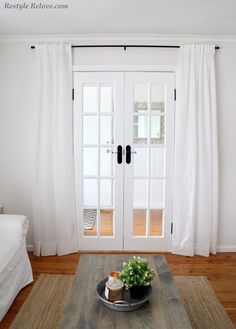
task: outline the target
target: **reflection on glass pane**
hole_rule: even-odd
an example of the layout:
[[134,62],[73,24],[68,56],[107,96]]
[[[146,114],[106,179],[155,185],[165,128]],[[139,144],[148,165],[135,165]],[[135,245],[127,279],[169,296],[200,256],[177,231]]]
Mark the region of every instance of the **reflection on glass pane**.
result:
[[112,180],[110,179],[101,179],[100,182],[100,204],[103,206],[111,207],[112,205]]
[[150,220],[149,235],[152,236],[162,236],[162,232],[163,218],[163,210],[161,209],[154,209],[150,210]]
[[104,176],[108,176],[112,175],[112,152],[111,154],[112,149],[110,148],[100,148],[100,175]]
[[148,132],[148,125],[147,127],[148,121],[148,116],[136,115],[135,114],[133,124],[133,128],[134,144],[147,144]]
[[113,117],[111,116],[101,116],[100,136],[100,143],[103,144],[112,144],[113,142]]
[[113,111],[112,96],[112,87],[108,85],[106,86],[104,85],[100,87],[100,112],[111,112]]
[[138,148],[134,148],[134,150],[136,153],[134,155],[134,176],[147,176],[148,174],[148,149],[146,148],[140,147],[136,147]]
[[163,116],[151,116],[151,144],[164,144],[165,134],[165,117]]
[[164,177],[165,173],[165,148],[163,147],[160,147],[156,148],[151,148],[151,176],[154,177]]
[[113,236],[113,210],[107,209],[101,209],[100,212],[100,235],[103,236]]
[[150,206],[156,208],[163,208],[164,202],[164,179],[151,179],[150,186]]
[[86,144],[97,144],[98,140],[98,120],[97,116],[84,116],[83,121],[83,143]]
[[157,112],[164,112],[165,108],[165,85],[161,84],[152,84],[151,87],[151,110]]
[[134,209],[133,212],[133,236],[146,236],[146,210],[144,209]]
[[98,202],[97,180],[95,179],[84,179],[83,191],[84,199],[84,206],[88,207],[89,206],[97,206]]
[[141,111],[147,111],[148,109],[148,85],[146,84],[134,84],[134,112]]
[[93,147],[91,148],[84,148],[83,153],[83,175],[97,175],[97,148],[93,148]]
[[87,236],[96,236],[97,234],[97,209],[93,208],[91,209],[84,209],[83,212],[83,221],[84,235]]
[[134,188],[133,192],[134,198],[133,196],[134,202],[134,208],[142,208],[147,207],[148,191],[148,180],[146,179],[134,179]]
[[97,88],[96,86],[92,86],[86,85],[84,86],[83,87],[83,112],[97,112]]

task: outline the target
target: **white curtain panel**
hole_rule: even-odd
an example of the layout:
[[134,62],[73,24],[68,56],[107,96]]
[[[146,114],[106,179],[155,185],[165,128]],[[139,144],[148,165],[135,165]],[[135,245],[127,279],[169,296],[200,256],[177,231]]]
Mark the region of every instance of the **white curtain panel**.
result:
[[175,157],[174,180],[174,202],[173,206],[174,220],[174,226],[172,252],[178,254],[191,256],[195,254],[207,256],[211,253],[216,253],[217,241],[218,201],[218,169],[216,99],[215,78],[215,65],[214,61],[215,49],[215,45],[187,45],[182,47],[181,46],[179,71],[177,75],[177,97],[175,137]]
[[37,104],[37,109],[36,132],[37,131],[34,191],[33,214],[34,244],[34,249],[35,255],[61,255],[71,253],[77,251],[75,216],[75,207],[73,145],[73,123],[72,100],[71,96],[72,90],[72,63],[71,46],[63,44],[55,44],[51,45],[37,45],[35,49],[37,65]]

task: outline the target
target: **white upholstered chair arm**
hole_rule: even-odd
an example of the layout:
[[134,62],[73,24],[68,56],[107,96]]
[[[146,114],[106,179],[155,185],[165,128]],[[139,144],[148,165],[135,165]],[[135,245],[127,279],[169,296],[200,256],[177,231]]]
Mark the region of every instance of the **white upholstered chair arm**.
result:
[[20,241],[25,240],[28,229],[28,221],[26,217],[27,216],[20,215],[16,215],[0,214],[0,240],[3,241]]

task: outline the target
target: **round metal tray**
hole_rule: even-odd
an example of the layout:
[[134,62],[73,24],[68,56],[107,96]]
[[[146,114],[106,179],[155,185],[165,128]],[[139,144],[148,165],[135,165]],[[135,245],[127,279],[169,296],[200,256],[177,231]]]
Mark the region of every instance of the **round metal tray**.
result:
[[150,297],[152,290],[151,286],[148,287],[144,297],[140,299],[133,299],[130,295],[129,288],[127,291],[125,288],[123,295],[123,300],[119,301],[111,302],[106,299],[105,294],[105,284],[108,279],[109,278],[105,278],[97,285],[97,289],[96,291],[97,295],[106,307],[107,307],[112,310],[121,312],[125,312],[135,310],[141,307],[147,302]]

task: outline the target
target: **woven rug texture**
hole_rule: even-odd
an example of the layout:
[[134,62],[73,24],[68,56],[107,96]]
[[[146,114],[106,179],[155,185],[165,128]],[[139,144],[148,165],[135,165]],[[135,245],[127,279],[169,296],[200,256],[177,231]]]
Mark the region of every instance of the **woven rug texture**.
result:
[[[74,277],[73,275],[65,275],[41,274],[35,284],[30,294],[18,313],[9,329],[59,329],[64,307],[66,303]],[[236,329],[219,301],[216,297],[214,292],[209,282],[206,277],[180,276],[174,278],[187,313],[192,325],[193,329]]]

